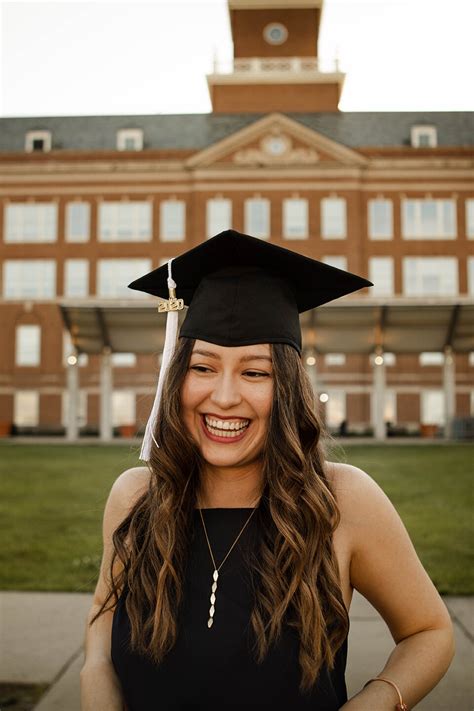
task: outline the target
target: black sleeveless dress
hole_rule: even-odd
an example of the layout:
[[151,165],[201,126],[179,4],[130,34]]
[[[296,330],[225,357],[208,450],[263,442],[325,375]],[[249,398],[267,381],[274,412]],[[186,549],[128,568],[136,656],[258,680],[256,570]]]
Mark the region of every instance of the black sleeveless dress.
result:
[[[128,711],[182,711],[186,710],[221,711],[228,709],[251,709],[270,708],[288,711],[336,711],[348,700],[344,676],[347,654],[347,637],[337,654],[335,667],[331,672],[323,666],[313,690],[303,695],[298,688],[300,678],[297,631],[285,624],[278,643],[271,646],[265,659],[260,665],[254,661],[251,650],[252,630],[249,620],[253,602],[253,595],[244,560],[245,549],[255,545],[258,528],[256,511],[219,572],[213,626],[208,626],[213,567],[198,510],[194,512],[194,527],[186,576],[183,606],[178,619],[178,637],[175,645],[159,667],[129,650],[130,624],[124,602],[126,593],[125,589],[114,612],[111,645],[112,662],[121,684]],[[202,510],[215,561],[219,566],[251,512],[250,508],[216,508]]]

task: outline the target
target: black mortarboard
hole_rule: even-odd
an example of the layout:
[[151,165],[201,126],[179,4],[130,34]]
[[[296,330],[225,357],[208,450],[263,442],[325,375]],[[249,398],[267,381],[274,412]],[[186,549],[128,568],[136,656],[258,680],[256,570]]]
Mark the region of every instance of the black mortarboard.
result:
[[290,343],[300,354],[302,345],[298,314],[373,284],[367,279],[289,250],[233,230],[227,230],[215,236],[129,284],[129,288],[148,293],[169,301],[163,306],[168,312],[167,333],[157,393],[145,435],[141,458],[148,460],[154,424],[158,410],[164,376],[176,342],[178,319],[177,309],[183,308],[183,303],[189,307],[180,331],[180,337],[189,337],[225,346],[237,346],[264,343]]
[[[373,284],[364,278],[259,239],[228,229],[174,259],[172,263],[172,276],[177,285],[176,294],[189,308],[180,330],[180,336],[186,336],[226,346],[232,346],[279,342],[291,344],[301,353],[301,333],[298,314]],[[166,264],[128,284],[130,288],[168,299],[169,293],[167,284],[168,268]]]

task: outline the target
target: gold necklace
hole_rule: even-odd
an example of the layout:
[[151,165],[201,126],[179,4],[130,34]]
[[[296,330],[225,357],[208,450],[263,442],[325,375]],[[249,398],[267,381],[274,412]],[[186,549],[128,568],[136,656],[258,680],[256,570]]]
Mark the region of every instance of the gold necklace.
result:
[[[210,554],[214,569],[212,577],[213,581],[211,588],[210,602],[211,604],[209,611],[208,628],[211,628],[215,611],[215,607],[217,586],[217,582],[220,569],[236,544],[257,508],[255,507],[236,538],[220,565],[217,568],[210,544],[201,509],[199,506],[199,510],[206,538]],[[257,500],[252,503],[256,503],[261,497],[260,495]]]

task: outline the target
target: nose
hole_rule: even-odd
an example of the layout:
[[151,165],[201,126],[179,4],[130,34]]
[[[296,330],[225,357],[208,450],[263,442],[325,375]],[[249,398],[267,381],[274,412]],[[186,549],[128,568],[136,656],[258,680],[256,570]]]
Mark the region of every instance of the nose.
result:
[[219,408],[224,409],[230,408],[236,405],[240,404],[242,398],[238,384],[236,380],[231,373],[226,374],[222,372],[217,379],[216,377],[214,388],[210,396],[210,400]]

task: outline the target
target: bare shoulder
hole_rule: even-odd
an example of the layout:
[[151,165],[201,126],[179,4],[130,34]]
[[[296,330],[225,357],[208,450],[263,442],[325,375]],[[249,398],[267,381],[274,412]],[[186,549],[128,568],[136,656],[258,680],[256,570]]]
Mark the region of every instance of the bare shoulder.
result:
[[129,511],[138,500],[148,489],[150,478],[150,472],[148,467],[132,467],[122,472],[113,483],[110,493],[107,509],[112,509],[114,513],[114,520],[117,518],[121,519],[125,517]]
[[339,528],[345,534],[352,555],[360,543],[360,538],[365,536],[369,526],[376,527],[387,517],[399,518],[391,502],[377,482],[366,472],[358,467],[347,463],[335,462],[326,462],[326,473],[337,501],[341,517]]
[[141,492],[147,489],[150,479],[150,471],[147,466],[131,467],[124,471],[118,476],[113,485],[114,488],[121,493],[125,493]]
[[326,474],[331,484],[341,511],[345,515],[357,514],[357,504],[363,503],[367,501],[367,496],[377,496],[379,491],[384,495],[382,490],[370,475],[363,470],[357,467],[347,463],[335,462],[325,462],[325,468]]

